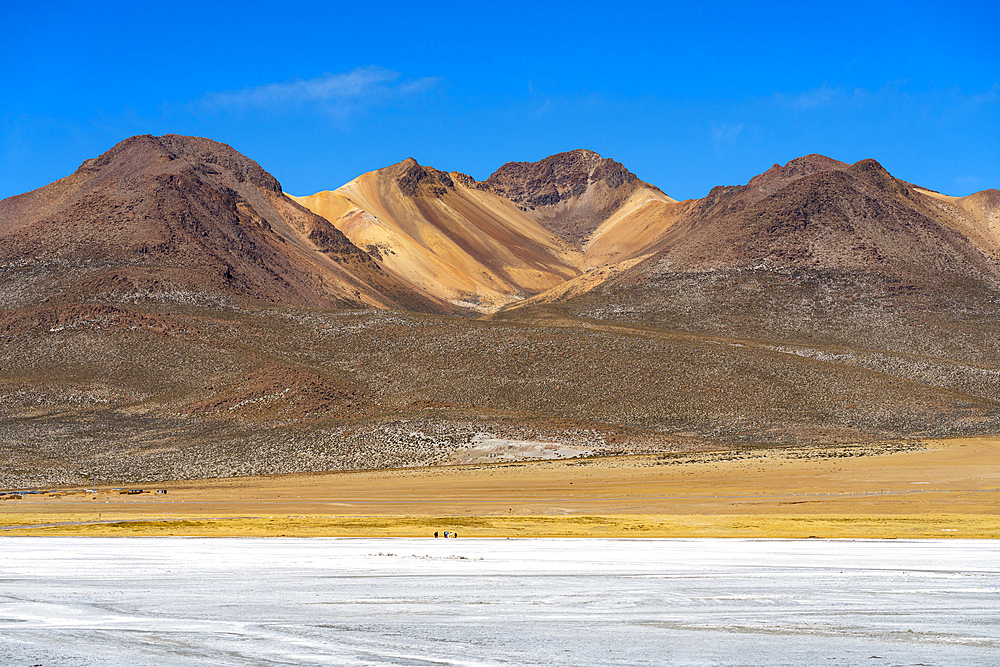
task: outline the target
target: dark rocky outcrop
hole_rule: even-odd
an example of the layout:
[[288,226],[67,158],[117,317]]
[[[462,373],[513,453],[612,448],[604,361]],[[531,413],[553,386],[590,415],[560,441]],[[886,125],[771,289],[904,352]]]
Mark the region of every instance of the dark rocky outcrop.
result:
[[563,239],[575,243],[580,243],[602,223],[624,204],[628,197],[640,187],[653,187],[641,181],[621,164],[611,159],[605,159],[593,151],[579,149],[554,155],[537,162],[509,162],[475,186],[509,199],[531,215],[542,225]]
[[450,176],[445,172],[419,165],[413,158],[409,158],[399,165],[402,170],[395,182],[403,194],[410,197],[442,197],[449,188],[454,188],[454,184]]

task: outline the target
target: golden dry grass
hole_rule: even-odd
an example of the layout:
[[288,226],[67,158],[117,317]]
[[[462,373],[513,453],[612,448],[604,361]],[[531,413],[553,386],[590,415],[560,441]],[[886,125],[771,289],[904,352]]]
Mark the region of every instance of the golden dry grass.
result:
[[[23,529],[6,531],[12,535],[131,537],[149,536],[226,537],[430,537],[436,532],[453,531],[463,538],[482,537],[696,538],[700,537],[893,539],[898,538],[1000,538],[1000,517],[961,514],[881,516],[679,515],[449,517],[427,516],[382,516],[360,517],[327,516],[217,517],[140,517],[122,513],[104,523],[39,526],[35,517],[16,517],[15,521],[29,521]],[[52,521],[71,519],[62,515]]]
[[0,522],[6,535],[365,536],[431,536],[434,531],[457,531],[461,537],[647,537],[1000,538],[1000,439],[992,437],[927,442],[920,448],[799,448],[453,467],[445,467],[156,483],[167,495],[123,495],[103,489],[98,495],[77,493],[4,502],[0,507]]

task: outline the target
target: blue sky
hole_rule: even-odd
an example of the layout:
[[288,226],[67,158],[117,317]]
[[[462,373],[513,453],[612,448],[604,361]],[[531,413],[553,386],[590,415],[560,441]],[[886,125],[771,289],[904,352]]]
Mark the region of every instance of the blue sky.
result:
[[1000,2],[947,3],[670,3],[588,2],[518,3],[429,2],[273,3],[16,3],[6,8],[0,50],[0,198],[35,189],[67,174],[129,135],[177,133],[204,136],[230,144],[274,174],[288,192],[300,195],[337,187],[361,173],[413,157],[421,163],[483,179],[507,160],[533,161],[561,151],[585,147],[615,159],[677,199],[701,197],[714,185],[743,183],[772,165],[812,152],[851,162],[873,156],[896,176],[956,196],[1000,185]]

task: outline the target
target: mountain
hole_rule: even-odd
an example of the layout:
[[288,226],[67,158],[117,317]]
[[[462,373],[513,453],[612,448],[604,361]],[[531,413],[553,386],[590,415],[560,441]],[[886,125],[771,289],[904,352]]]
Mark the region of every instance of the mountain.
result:
[[996,257],[1000,256],[1000,190],[992,189],[983,191],[964,197],[952,197],[931,191],[915,188],[923,197],[923,201],[929,214],[965,236],[988,256]]
[[582,245],[591,234],[616,213],[633,208],[640,202],[653,201],[675,202],[657,188],[641,181],[621,164],[613,160],[604,158],[592,151],[580,149],[553,155],[535,163],[519,162],[506,163],[484,181],[474,185],[480,189],[498,194],[513,202],[543,226],[570,243]]
[[451,174],[420,165],[412,158],[389,167],[362,175],[339,189],[293,199],[330,221],[354,243],[376,257],[395,276],[448,303],[487,312],[548,289],[578,275],[579,252],[546,230],[509,200],[475,187],[475,181],[455,172]]
[[1000,275],[997,266],[971,238],[930,210],[925,196],[889,175],[875,160],[863,160],[849,167],[818,170],[793,179],[757,177],[744,187],[715,189],[688,214],[681,227],[674,226],[674,237],[662,243],[658,260],[691,269],[751,267],[765,262],[772,266],[848,270],[930,276],[961,275],[993,283]]
[[1000,432],[1000,271],[1000,191],[953,198],[898,180],[872,159],[848,164],[813,154],[775,166],[743,185],[716,187],[703,198],[677,202],[595,153],[574,150],[539,162],[507,164],[484,182],[406,160],[309,197],[289,197],[262,167],[225,145],[205,139],[171,136],[129,138],[60,181],[0,203],[0,485],[23,487],[89,481],[113,482],[439,464],[462,460],[490,461],[510,448],[615,454],[795,444],[854,444]]
[[244,297],[277,303],[324,307],[341,305],[443,309],[445,305],[391,278],[369,254],[356,247],[331,224],[285,196],[278,182],[256,163],[223,144],[200,138],[169,135],[163,137],[141,136],[127,139],[97,158],[85,161],[75,173],[38,190],[0,201],[0,264],[18,268],[19,280],[8,281],[3,292],[7,304],[37,303],[49,298],[144,300],[208,299]]
[[604,282],[595,273],[624,282],[650,282],[662,274],[732,270],[813,271],[852,272],[934,284],[944,280],[962,279],[996,287],[1000,282],[1000,262],[996,199],[991,190],[959,200],[933,193],[894,178],[872,159],[850,165],[814,154],[775,166],[741,186],[717,186],[705,198],[676,203],[652,202],[598,228],[582,246],[592,271],[520,305],[563,299],[580,294]]
[[[501,316],[523,322],[541,322],[559,318],[689,335],[806,359],[819,369],[838,370],[823,381],[827,396],[817,398],[812,385],[790,367],[752,370],[735,366],[729,355],[718,355],[702,374],[704,383],[718,382],[745,405],[739,414],[765,432],[777,433],[784,414],[813,409],[813,429],[856,433],[880,423],[897,432],[924,433],[945,423],[989,429],[1000,397],[1000,341],[995,324],[1000,316],[999,192],[987,191],[964,198],[945,197],[894,178],[873,159],[849,165],[818,156],[808,156],[771,169],[742,186],[722,186],[650,222],[660,230],[639,261],[589,281],[586,275],[505,311]],[[761,382],[786,398],[764,402],[745,382]],[[861,400],[856,390],[866,385],[880,389]],[[783,364],[785,359],[761,355],[761,364]],[[937,399],[916,396],[929,388],[938,393]],[[871,376],[853,376],[860,369]]]
[[508,162],[482,183],[460,172],[446,173],[409,160],[362,176],[340,188],[294,199],[314,212],[327,218],[357,246],[367,249],[400,278],[448,302],[488,313],[562,286],[594,268],[634,262],[661,231],[662,223],[684,207],[655,187],[643,182],[619,163],[583,149],[555,155],[535,163]]

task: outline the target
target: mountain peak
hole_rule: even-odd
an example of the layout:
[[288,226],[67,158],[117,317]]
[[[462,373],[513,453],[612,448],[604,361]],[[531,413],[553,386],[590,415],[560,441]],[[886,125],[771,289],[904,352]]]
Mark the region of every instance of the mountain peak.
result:
[[[96,158],[84,161],[74,175],[20,196],[0,201],[0,219],[13,221],[0,226],[0,264],[44,246],[46,255],[102,266],[98,273],[56,271],[59,276],[46,296],[84,295],[88,298],[168,298],[163,295],[194,293],[198,298],[245,297],[278,303],[328,307],[340,305],[386,305],[400,299],[425,308],[430,302],[414,290],[386,276],[375,260],[326,220],[285,197],[277,180],[253,161],[227,145],[199,137],[141,135],[124,140]],[[37,299],[44,295],[34,291],[18,298]]]
[[225,174],[235,183],[246,182],[274,193],[281,193],[280,183],[257,163],[226,144],[199,137],[169,134],[161,137],[150,135],[138,135],[123,140],[98,157],[85,160],[77,170],[78,174],[100,174],[120,179],[129,179],[140,173],[164,169],[164,164],[180,160],[176,166],[167,170],[177,170],[182,165],[188,165],[204,176],[220,176]]
[[891,176],[879,162],[871,158],[867,158],[859,161],[850,166],[847,171],[855,176],[862,177],[873,177],[880,180]]
[[536,162],[507,162],[481,184],[484,188],[502,195],[518,204],[532,208],[555,205],[563,201],[582,195],[592,183],[605,182],[613,189],[629,186],[637,182],[637,177],[614,160],[602,158],[598,153],[585,149],[574,150],[555,154]]
[[621,164],[588,149],[577,149],[552,155],[537,162],[507,162],[477,187],[500,195],[513,202],[544,226],[564,240],[578,244],[624,204],[627,199],[640,187],[655,188],[644,183]]
[[749,189],[757,189],[761,194],[768,195],[805,176],[824,171],[841,171],[846,170],[852,165],[818,154],[811,154],[790,160],[785,165],[775,164],[765,172],[751,178],[747,185]]
[[402,162],[392,167],[394,174],[394,181],[404,195],[412,197],[432,197],[439,198],[445,195],[449,189],[454,188],[454,183],[448,173],[433,168],[420,165],[414,158],[408,158]]

